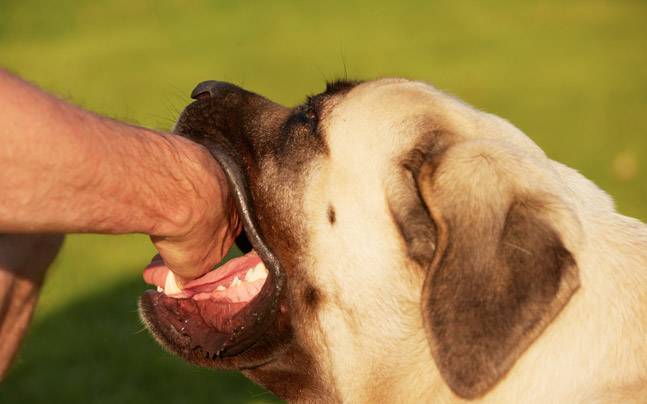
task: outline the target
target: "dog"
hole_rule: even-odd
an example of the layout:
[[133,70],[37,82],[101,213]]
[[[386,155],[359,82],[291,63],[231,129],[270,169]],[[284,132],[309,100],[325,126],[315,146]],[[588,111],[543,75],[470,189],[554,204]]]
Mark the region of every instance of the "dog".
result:
[[383,79],[365,82],[337,81],[295,108],[287,108],[232,84],[214,81],[201,82],[192,93],[194,100],[181,114],[174,131],[207,147],[227,173],[245,229],[239,242],[246,254],[179,290],[147,291],[140,299],[140,316],[161,345],[191,363],[212,368],[236,369],[284,399],[296,402],[339,402],[628,403],[647,402],[647,225],[617,213],[610,197],[576,171],[550,159],[530,138],[504,119],[481,111],[424,83],[402,79]]

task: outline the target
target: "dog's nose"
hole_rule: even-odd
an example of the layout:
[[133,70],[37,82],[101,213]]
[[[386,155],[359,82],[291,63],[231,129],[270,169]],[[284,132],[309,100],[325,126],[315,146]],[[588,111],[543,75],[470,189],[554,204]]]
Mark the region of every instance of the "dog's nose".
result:
[[222,94],[240,89],[238,87],[230,83],[212,80],[208,80],[200,83],[195,87],[191,94],[191,98],[198,100],[207,98],[212,97],[218,94]]

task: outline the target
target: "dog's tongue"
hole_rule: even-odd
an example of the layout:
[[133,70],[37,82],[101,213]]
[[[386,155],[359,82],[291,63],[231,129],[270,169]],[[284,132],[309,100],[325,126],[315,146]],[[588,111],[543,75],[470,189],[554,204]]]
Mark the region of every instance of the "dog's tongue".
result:
[[145,281],[149,284],[157,286],[159,292],[164,292],[167,296],[177,298],[192,298],[196,300],[210,300],[220,302],[244,302],[249,301],[259,292],[267,277],[268,272],[257,253],[253,250],[243,256],[229,260],[225,264],[206,274],[183,285],[179,285],[173,273],[165,267],[161,259],[155,259],[145,270],[143,276]]

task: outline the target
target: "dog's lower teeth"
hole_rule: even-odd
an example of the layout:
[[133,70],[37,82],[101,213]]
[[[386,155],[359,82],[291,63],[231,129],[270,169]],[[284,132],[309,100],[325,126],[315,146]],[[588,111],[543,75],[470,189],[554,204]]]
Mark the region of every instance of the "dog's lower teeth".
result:
[[253,282],[260,279],[265,279],[267,276],[267,271],[263,263],[259,263],[253,268],[247,271],[247,272],[244,279],[246,282]]
[[169,271],[167,274],[166,280],[165,281],[165,285],[163,289],[166,294],[168,295],[172,295],[182,293],[182,289],[180,288],[177,280],[173,272]]
[[[243,282],[248,283],[252,283],[261,280],[266,279],[268,275],[268,272],[264,264],[261,262],[255,266],[247,270],[243,278],[236,275],[228,286],[222,285],[218,285],[214,290],[220,292],[226,291],[229,288],[236,288],[243,284]],[[185,296],[181,283],[172,271],[168,271],[165,281],[164,287],[157,286],[157,291],[165,294],[169,296]]]
[[235,287],[241,284],[241,280],[240,280],[237,275],[233,280],[231,284],[232,287]]

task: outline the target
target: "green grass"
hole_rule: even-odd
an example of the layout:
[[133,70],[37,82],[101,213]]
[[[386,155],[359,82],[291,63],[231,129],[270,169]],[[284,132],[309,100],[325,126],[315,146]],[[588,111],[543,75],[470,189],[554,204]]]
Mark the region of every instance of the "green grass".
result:
[[[71,101],[98,112],[146,126],[168,130],[196,83],[207,78],[231,81],[283,103],[296,104],[308,93],[320,92],[326,80],[340,77],[367,78],[394,75],[426,80],[483,109],[505,117],[522,129],[553,157],[577,169],[615,197],[620,212],[647,220],[647,6],[643,1],[440,1],[430,2],[332,1],[308,6],[285,1],[259,2],[247,5],[224,1],[67,1],[3,0],[0,4],[0,65]],[[50,274],[30,333],[11,375],[0,387],[0,402],[223,403],[268,401],[272,397],[238,375],[194,368],[164,353],[142,329],[135,312],[135,299],[145,287],[139,273],[154,252],[144,236],[71,236]]]

